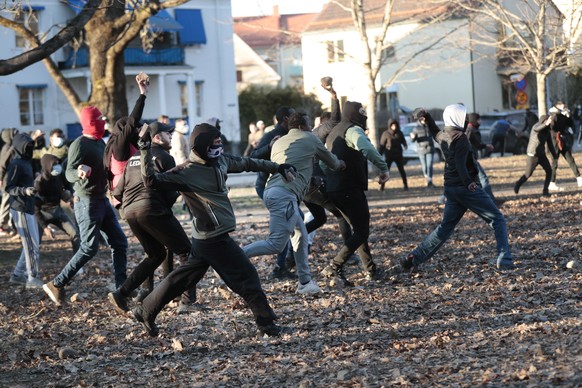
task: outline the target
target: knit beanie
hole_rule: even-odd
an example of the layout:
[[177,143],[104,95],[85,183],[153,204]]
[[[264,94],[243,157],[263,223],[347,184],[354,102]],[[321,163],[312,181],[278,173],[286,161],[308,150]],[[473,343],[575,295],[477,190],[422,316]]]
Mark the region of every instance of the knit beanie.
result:
[[81,112],[81,117],[80,119],[82,127],[82,132],[83,134],[91,136],[99,141],[103,138],[105,130],[105,120],[102,119],[102,114],[98,108],[91,106],[86,106]]
[[190,136],[189,143],[191,149],[200,157],[205,160],[209,161],[208,154],[208,147],[212,145],[215,139],[220,138],[221,132],[213,126],[206,123],[202,123],[195,126]]

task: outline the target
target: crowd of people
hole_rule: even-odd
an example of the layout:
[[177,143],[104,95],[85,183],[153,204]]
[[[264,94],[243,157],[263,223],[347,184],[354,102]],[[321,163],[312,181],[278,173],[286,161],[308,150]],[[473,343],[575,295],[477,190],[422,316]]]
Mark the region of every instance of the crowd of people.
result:
[[[80,113],[82,135],[67,145],[62,130],[51,130],[48,148],[40,139],[43,135],[20,133],[14,128],[2,130],[2,226],[4,233],[12,224],[22,241],[22,252],[9,281],[30,288],[41,288],[58,307],[65,303],[65,291],[74,278],[97,253],[101,242],[110,245],[115,287],[107,296],[114,307],[123,314],[131,313],[150,335],[157,336],[156,317],[168,303],[179,298],[178,312],[186,312],[196,301],[196,286],[211,266],[230,289],[242,297],[253,315],[260,333],[275,337],[289,330],[276,324],[277,317],[269,302],[250,257],[277,254],[273,275],[297,280],[297,294],[316,294],[321,291],[309,264],[310,246],[308,235],[327,222],[327,211],[336,217],[343,242],[320,275],[337,278],[347,287],[355,285],[345,276],[344,267],[355,255],[367,280],[380,281],[387,275],[373,259],[370,244],[370,213],[367,197],[369,163],[377,169],[381,190],[389,178],[390,165],[395,161],[406,190],[408,185],[401,151],[408,146],[397,121],[391,120],[376,149],[366,134],[367,114],[361,103],[347,100],[341,108],[330,77],[322,78],[322,87],[330,93],[332,110],[321,115],[315,128],[311,117],[286,105],[276,110],[276,126],[267,132],[263,122],[251,123],[247,147],[242,157],[223,152],[226,141],[216,117],[190,128],[184,119],[172,123],[165,115],[150,124],[141,122],[149,85],[136,77],[140,94],[130,115],[115,122],[105,143],[106,122],[99,108],[87,105]],[[414,114],[418,124],[410,137],[417,149],[427,187],[433,187],[433,157],[438,143],[444,158],[444,210],[442,222],[400,262],[403,271],[413,270],[432,257],[449,238],[468,209],[481,217],[494,229],[498,270],[515,269],[504,217],[493,194],[485,171],[477,160],[478,151],[492,146],[480,142],[478,113],[468,113],[463,103],[446,106],[443,113],[444,128],[439,128],[430,113],[420,108]],[[567,160],[581,187],[582,179],[573,160],[569,135],[574,124],[565,105],[558,103],[532,127],[525,172],[515,184],[516,195],[539,163],[546,173],[542,194],[548,196],[559,154]],[[236,217],[228,196],[227,175],[247,171],[258,172],[255,188],[269,212],[269,237],[241,247],[229,234],[236,228]],[[54,238],[55,227],[69,235],[73,254],[60,272],[47,282],[40,281],[40,237]],[[144,259],[128,274],[127,256],[128,242],[118,219],[123,218],[144,249]],[[192,217],[192,236],[188,236],[171,209],[180,197]],[[163,265],[163,280],[154,287],[154,272]],[[305,223],[301,202],[311,211],[312,219]],[[174,268],[173,256],[178,256],[180,265]],[[546,157],[546,145],[554,163]]]

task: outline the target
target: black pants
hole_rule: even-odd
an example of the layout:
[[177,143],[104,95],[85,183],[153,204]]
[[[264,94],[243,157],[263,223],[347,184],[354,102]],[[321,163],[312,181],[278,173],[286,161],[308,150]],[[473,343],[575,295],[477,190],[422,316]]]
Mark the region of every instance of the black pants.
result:
[[[392,163],[395,163],[401,176],[403,182],[404,188],[408,188],[407,181],[407,177],[406,173],[404,169],[404,162],[403,155],[401,154],[385,153],[385,160],[388,167],[388,171],[390,170]],[[381,184],[381,189],[384,189],[385,183]]]
[[[579,177],[580,173],[578,169],[572,154],[571,150],[566,149],[564,150],[560,150],[557,158],[552,158],[551,166],[552,170],[551,182],[556,182],[556,174],[557,172],[559,155],[562,155],[567,162],[575,177]],[[556,144],[556,150],[558,150],[557,143]]]
[[[147,213],[125,213],[126,219],[132,231],[143,247],[147,256],[140,262],[120,288],[120,293],[124,296],[128,296],[131,292],[139,287],[141,283],[154,273],[156,269],[167,258],[168,254],[166,248],[177,255],[183,263],[185,262],[191,249],[191,243],[180,223],[172,214],[158,215],[154,215]],[[172,260],[171,253],[168,260]]]
[[230,289],[242,297],[250,308],[258,325],[262,326],[270,324],[277,318],[270,306],[261,285],[256,269],[236,242],[227,234],[204,240],[193,239],[188,263],[180,266],[171,273],[143,300],[142,307],[147,315],[155,318],[165,305],[186,290],[195,287],[205,274],[209,267],[213,268]]
[[363,190],[353,189],[349,191],[327,193],[329,197],[337,208],[339,209],[351,226],[353,230],[353,234],[346,240],[340,252],[332,261],[335,266],[342,266],[349,257],[357,250],[365,270],[369,271],[375,268],[368,243],[369,232],[370,214],[367,199]]
[[304,202],[306,206],[313,215],[313,220],[309,221],[306,225],[307,232],[310,233],[316,230],[327,222],[327,217],[326,210],[330,211],[338,220],[340,233],[344,241],[351,237],[352,231],[350,226],[339,209],[335,205],[327,195],[318,189],[317,189],[309,191],[304,198]]
[[[545,154],[541,155],[529,156],[527,158],[526,166],[523,178],[520,178],[520,186],[524,182],[531,177],[535,169],[539,165],[541,165],[545,172],[545,177],[543,189],[543,194],[548,193],[548,186],[551,181],[552,171],[549,160]],[[523,179],[522,183],[521,181]]]
[[506,135],[507,134],[498,133],[496,133],[492,135],[491,145],[492,144],[494,148],[494,151],[496,151],[500,152],[500,156],[504,156],[505,149]]

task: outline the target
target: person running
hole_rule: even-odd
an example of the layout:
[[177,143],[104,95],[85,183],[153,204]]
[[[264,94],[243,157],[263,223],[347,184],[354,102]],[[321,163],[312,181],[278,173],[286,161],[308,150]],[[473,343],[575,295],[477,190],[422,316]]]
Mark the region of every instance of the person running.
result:
[[490,196],[480,187],[478,177],[478,170],[469,141],[465,133],[466,109],[463,104],[454,104],[446,107],[443,113],[444,130],[440,130],[429,113],[420,108],[415,111],[416,117],[424,117],[435,140],[440,144],[445,156],[444,189],[446,200],[443,219],[440,225],[421,242],[405,259],[401,260],[401,265],[404,270],[411,270],[431,258],[438,250],[451,236],[456,226],[467,210],[471,210],[487,222],[494,229],[497,246],[497,268],[504,270],[515,269],[509,245],[505,219]]
[[147,333],[152,336],[157,336],[159,331],[155,319],[164,306],[186,290],[195,287],[210,267],[214,269],[229,288],[242,297],[252,312],[260,333],[276,337],[286,330],[273,322],[278,318],[272,309],[262,288],[256,269],[239,246],[228,234],[236,228],[236,218],[228,196],[226,181],[226,174],[247,171],[264,171],[270,173],[279,173],[286,177],[293,167],[285,164],[279,165],[269,161],[238,157],[224,154],[219,131],[210,124],[204,123],[195,126],[190,138],[191,152],[189,156],[189,163],[170,173],[155,173],[149,132],[145,133],[140,143],[142,173],[145,186],[160,190],[181,191],[194,215],[192,236],[192,247],[187,263],[180,266],[172,272],[143,300],[142,305],[133,309],[134,316],[138,322],[142,323]]
[[345,242],[341,249],[328,266],[323,269],[322,274],[328,277],[337,276],[343,281],[344,285],[353,286],[353,283],[347,280],[344,273],[343,266],[356,250],[360,258],[366,278],[372,280],[379,280],[382,276],[382,272],[373,261],[368,241],[370,226],[370,213],[365,192],[368,187],[368,161],[372,162],[380,171],[378,181],[381,185],[388,180],[388,166],[374,147],[363,131],[366,126],[367,116],[362,104],[358,102],[347,101],[344,105],[342,111],[342,120],[333,129],[326,139],[326,147],[340,159],[346,163],[346,170],[332,170],[322,163],[320,165],[327,178],[327,184],[326,191],[329,197],[350,224],[353,230],[352,234]]
[[[140,155],[135,155],[129,159],[123,174],[112,194],[121,202],[125,218],[132,231],[144,249],[146,256],[134,269],[120,288],[108,295],[110,301],[121,312],[129,312],[128,301],[130,296],[148,277],[152,277],[157,267],[167,259],[166,247],[178,256],[181,262],[185,263],[191,248],[191,243],[180,223],[173,214],[172,207],[179,194],[175,191],[160,191],[145,187],[142,180]],[[154,161],[154,169],[156,173],[163,172],[175,167],[174,159],[169,153],[172,134],[174,127],[159,122],[155,122],[149,125],[151,139],[151,151]],[[178,313],[187,312],[187,306],[196,300],[195,289],[183,294],[178,307]]]
[[570,116],[570,112],[566,106],[562,101],[558,101],[548,112],[554,117],[550,132],[554,148],[556,152],[552,157],[551,165],[552,171],[552,175],[549,190],[554,191],[560,191],[564,188],[559,187],[556,183],[559,156],[562,155],[567,162],[576,179],[578,187],[582,187],[582,177],[572,154],[572,148],[574,141],[573,132],[574,122]]
[[80,233],[80,247],[67,264],[54,279],[43,285],[43,289],[54,303],[58,306],[62,305],[65,299],[65,287],[70,283],[77,272],[98,253],[101,233],[106,236],[106,242],[111,246],[116,288],[120,287],[126,279],[127,257],[127,239],[119,223],[116,215],[106,195],[107,185],[107,176],[103,161],[105,144],[102,140],[105,130],[105,122],[101,113],[97,107],[87,106],[81,112],[82,135],[73,142],[69,149],[66,177],[73,185],[74,191],[74,210]]
[[529,179],[538,165],[541,165],[545,172],[545,178],[542,193],[543,196],[550,196],[549,191],[549,185],[551,181],[552,173],[552,169],[546,154],[546,145],[553,158],[558,158],[551,139],[550,129],[553,124],[553,116],[542,115],[538,123],[532,127],[527,149],[527,160],[524,174],[514,183],[514,193],[518,194],[521,186]]

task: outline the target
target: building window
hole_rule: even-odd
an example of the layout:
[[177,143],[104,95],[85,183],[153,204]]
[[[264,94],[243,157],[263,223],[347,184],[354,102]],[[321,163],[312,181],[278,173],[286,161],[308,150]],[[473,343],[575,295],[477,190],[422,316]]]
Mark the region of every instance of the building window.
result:
[[395,50],[394,46],[389,46],[382,49],[382,57],[381,59],[382,63],[390,62],[394,61],[395,57]]
[[44,125],[43,98],[45,85],[40,86],[31,86],[33,87],[24,86],[18,87],[19,93],[20,124],[23,126],[38,125]]
[[343,62],[345,57],[344,44],[343,40],[339,40],[335,41],[328,41],[327,44],[328,59],[328,63],[339,62]]
[[179,81],[180,102],[181,106],[181,116],[183,117],[187,117],[188,115],[188,92],[187,83],[183,81]]
[[203,101],[204,85],[204,81],[195,81],[195,90],[196,112],[196,116],[198,117],[202,117],[203,107]]
[[[38,35],[39,30],[38,25],[38,14],[36,10],[30,9],[23,9],[16,13],[14,21],[22,25],[30,30],[33,34]],[[23,48],[28,47],[26,39],[22,36],[18,34],[15,34],[15,43],[16,47]]]

